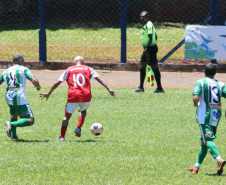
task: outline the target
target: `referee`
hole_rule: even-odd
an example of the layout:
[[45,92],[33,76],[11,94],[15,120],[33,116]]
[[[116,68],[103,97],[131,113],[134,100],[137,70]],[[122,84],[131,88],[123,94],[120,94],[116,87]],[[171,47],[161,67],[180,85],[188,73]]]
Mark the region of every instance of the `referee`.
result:
[[161,75],[158,67],[157,58],[158,47],[157,46],[157,36],[155,28],[153,24],[149,19],[149,13],[146,11],[142,11],[140,14],[140,19],[141,21],[144,25],[142,29],[142,32],[141,39],[144,50],[141,57],[140,66],[140,86],[132,91],[137,93],[142,92],[144,92],[144,88],[143,86],[146,74],[146,68],[147,64],[150,65],[154,73],[155,78],[157,85],[157,89],[153,92],[156,93],[164,93],[164,91],[161,85]]

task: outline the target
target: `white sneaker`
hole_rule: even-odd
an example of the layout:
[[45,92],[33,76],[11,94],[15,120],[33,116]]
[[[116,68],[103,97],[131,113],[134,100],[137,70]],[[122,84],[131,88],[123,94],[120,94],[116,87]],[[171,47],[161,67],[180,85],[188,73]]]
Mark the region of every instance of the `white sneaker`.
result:
[[65,141],[65,138],[64,137],[60,137],[59,140],[60,141]]
[[6,133],[9,138],[11,138],[11,125],[9,121],[6,121],[5,124],[6,129]]

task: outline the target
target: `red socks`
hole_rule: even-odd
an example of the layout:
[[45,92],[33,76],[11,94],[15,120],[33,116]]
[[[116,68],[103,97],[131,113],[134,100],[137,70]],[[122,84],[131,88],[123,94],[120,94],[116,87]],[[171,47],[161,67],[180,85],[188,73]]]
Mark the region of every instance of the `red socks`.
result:
[[85,119],[83,117],[79,117],[78,119],[78,123],[77,128],[81,129],[81,128],[83,125]]
[[67,126],[62,126],[61,129],[61,137],[65,137],[66,132],[67,130]]
[[[79,117],[78,120],[78,124],[77,126],[80,130],[83,125],[85,119],[83,117]],[[67,130],[67,126],[62,126],[61,129],[61,137],[63,137],[64,138]]]

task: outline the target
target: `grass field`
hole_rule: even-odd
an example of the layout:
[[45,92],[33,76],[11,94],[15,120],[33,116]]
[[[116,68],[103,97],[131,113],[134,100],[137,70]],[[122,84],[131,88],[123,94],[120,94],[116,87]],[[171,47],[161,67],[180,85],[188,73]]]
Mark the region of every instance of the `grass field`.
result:
[[[121,45],[121,32],[120,28],[111,28],[95,29],[78,28],[74,29],[66,29],[48,30],[46,31],[47,39],[47,53],[48,61],[73,61],[74,55],[82,55],[88,58],[102,58],[119,59],[121,55],[120,51]],[[28,30],[24,30],[0,30],[0,35],[1,39],[0,44],[0,57],[1,61],[11,61],[12,56],[16,53],[20,53],[24,55],[27,61],[39,61],[39,29]],[[164,56],[184,38],[185,33],[185,29],[183,25],[178,25],[176,28],[175,25],[163,26],[157,26],[158,42],[159,49],[158,56],[159,60]],[[127,59],[135,59],[139,60],[142,50],[140,38],[141,30],[140,28],[127,28]],[[184,59],[184,47],[181,47],[176,53],[172,55],[172,59]],[[104,60],[105,63],[107,60]]]
[[[88,110],[87,118],[83,127],[81,138],[76,138],[73,133],[78,116],[77,111],[73,116],[70,122],[65,142],[58,141],[62,119],[64,115],[64,106],[66,102],[67,87],[59,87],[52,95],[48,101],[42,100],[38,98],[39,94],[33,87],[27,87],[27,97],[35,115],[36,122],[34,126],[30,127],[18,128],[18,136],[22,139],[18,141],[13,141],[8,138],[5,133],[4,122],[9,119],[9,115],[8,108],[4,101],[4,95],[5,87],[1,86],[0,90],[2,106],[0,114],[0,161],[1,165],[0,172],[0,184],[82,184],[86,185],[97,184],[113,184],[117,185],[122,184],[132,184],[136,185],[151,184],[174,184],[196,184],[200,185],[205,184],[226,184],[225,173],[221,177],[216,176],[216,161],[208,154],[202,166],[198,175],[194,175],[189,172],[187,168],[195,163],[199,148],[200,143],[199,138],[200,134],[195,118],[195,109],[192,104],[192,89],[165,89],[166,94],[153,94],[154,89],[150,89],[143,94],[138,94],[132,93],[132,89],[128,88],[116,88],[118,98],[111,97],[104,88],[93,88],[93,96],[92,103]],[[222,118],[221,123],[218,128],[218,137],[216,140],[221,156],[226,158],[225,134],[225,118]],[[93,122],[99,122],[104,126],[104,131],[102,135],[98,137],[92,135],[89,128]],[[50,87],[44,87],[40,92],[46,92]]]

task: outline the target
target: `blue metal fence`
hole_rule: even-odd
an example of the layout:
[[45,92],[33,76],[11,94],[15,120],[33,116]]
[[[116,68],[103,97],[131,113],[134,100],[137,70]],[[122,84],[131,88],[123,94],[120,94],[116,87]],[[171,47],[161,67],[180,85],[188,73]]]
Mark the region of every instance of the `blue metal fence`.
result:
[[[150,17],[156,26],[161,25],[183,23],[180,25],[193,24],[206,24],[207,22],[214,25],[221,23],[225,24],[226,10],[226,5],[225,0],[151,0],[55,0],[2,0],[0,3],[0,38],[0,60],[11,60],[12,55],[16,52],[23,53],[23,49],[28,52],[24,54],[28,60],[45,62],[48,61],[71,61],[74,54],[68,55],[68,50],[73,50],[89,59],[89,61],[101,61],[110,60],[124,63],[133,61],[138,62],[142,48],[140,42],[140,32],[139,15],[141,11],[146,10],[150,12]],[[184,44],[184,39],[177,45],[174,38],[167,40],[169,45],[165,46],[161,46],[161,36],[159,45],[162,49],[158,52],[161,64],[178,49]],[[62,36],[62,42],[54,40],[54,32],[59,33],[61,29],[68,29],[73,36],[69,35]],[[13,36],[5,42],[2,33],[11,35],[16,34],[15,39]],[[21,35],[20,30],[27,30],[26,35]],[[12,48],[10,43],[19,43]],[[34,40],[32,43],[29,39]],[[180,58],[184,58],[181,54]]]
[[[121,48],[121,63],[126,63],[127,55],[127,38],[126,34],[127,18],[127,0],[121,0]],[[45,23],[45,1],[43,0],[39,0],[40,2],[40,31],[39,33],[40,37],[40,42],[39,46],[40,50],[40,61],[45,61],[47,60],[46,53],[46,42]],[[225,20],[219,15],[218,11],[217,0],[211,0],[211,8],[209,16],[207,17],[201,25],[203,25],[207,23],[207,22],[211,20],[211,25],[217,25],[217,19],[220,18],[221,22],[222,20],[224,24],[226,24]],[[177,45],[167,54],[158,62],[162,63],[170,56],[179,48],[184,44],[184,39]],[[216,63],[216,60],[212,60],[213,63]]]

